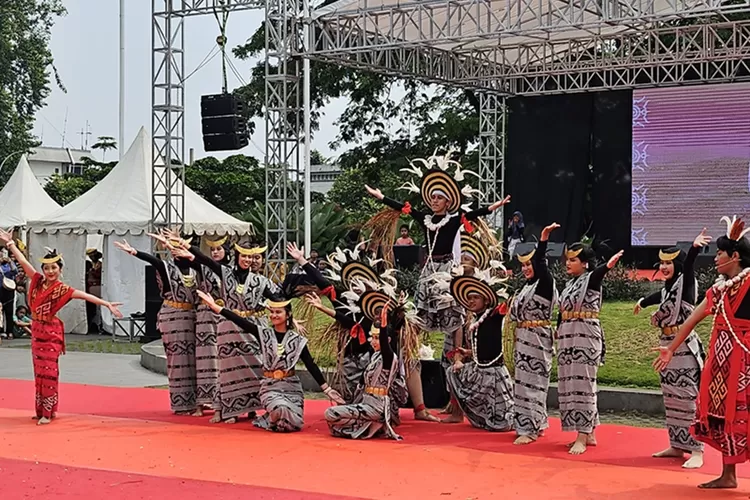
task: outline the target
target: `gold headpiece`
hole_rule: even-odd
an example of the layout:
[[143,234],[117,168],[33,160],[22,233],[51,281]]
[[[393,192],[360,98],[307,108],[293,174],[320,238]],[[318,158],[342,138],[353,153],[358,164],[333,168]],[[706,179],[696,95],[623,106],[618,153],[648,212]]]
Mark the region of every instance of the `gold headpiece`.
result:
[[187,245],[190,245],[192,238],[184,239],[177,239],[171,238],[167,240],[167,246],[171,247],[172,248],[178,248],[182,246],[183,242]]
[[667,253],[660,249],[659,254],[659,259],[662,261],[672,261],[678,257],[682,251],[678,250],[675,252],[671,253]]
[[235,243],[233,248],[242,255],[250,256],[253,255],[258,255],[263,253],[267,250],[267,246],[261,247],[245,248]]
[[229,236],[224,236],[224,237],[218,240],[206,240],[206,244],[210,247],[212,248],[216,248],[221,246],[227,241],[228,237]]
[[267,300],[266,303],[266,307],[269,308],[284,308],[290,304],[292,300],[280,301],[281,302]]
[[24,252],[26,250],[26,246],[24,242],[19,239],[16,240],[17,247],[20,251]]
[[537,249],[533,249],[532,251],[525,255],[517,254],[517,258],[518,260],[521,264],[525,264],[531,260],[534,256]]
[[575,250],[566,250],[565,254],[567,259],[573,259],[579,256],[579,254],[583,251],[583,247],[579,249]]
[[62,260],[62,254],[59,254],[52,257],[39,259],[42,264],[48,264],[57,263]]
[[97,248],[87,248],[86,251],[86,255],[91,255],[97,252],[98,251]]

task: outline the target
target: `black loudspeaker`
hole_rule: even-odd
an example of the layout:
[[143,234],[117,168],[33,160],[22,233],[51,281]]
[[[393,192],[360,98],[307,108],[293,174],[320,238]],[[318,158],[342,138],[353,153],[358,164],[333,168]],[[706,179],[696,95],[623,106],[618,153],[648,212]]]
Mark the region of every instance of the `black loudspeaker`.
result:
[[550,259],[561,259],[565,248],[565,243],[550,242],[548,243],[547,258]]
[[438,360],[421,360],[421,376],[423,391],[424,401],[426,408],[444,408],[450,400],[450,396],[447,390],[447,386],[444,369]]
[[145,292],[146,300],[145,323],[145,336],[141,339],[146,343],[159,339],[161,335],[157,328],[157,316],[162,304],[162,300],[156,278],[156,269],[151,265],[146,266]]
[[395,245],[393,248],[395,263],[398,268],[410,268],[417,267],[420,262],[420,255],[421,247],[417,245]]
[[243,115],[245,110],[243,104],[232,94],[227,93],[216,95],[206,95],[201,97],[201,110],[204,151],[218,151],[242,149],[249,144],[249,136],[247,120]]

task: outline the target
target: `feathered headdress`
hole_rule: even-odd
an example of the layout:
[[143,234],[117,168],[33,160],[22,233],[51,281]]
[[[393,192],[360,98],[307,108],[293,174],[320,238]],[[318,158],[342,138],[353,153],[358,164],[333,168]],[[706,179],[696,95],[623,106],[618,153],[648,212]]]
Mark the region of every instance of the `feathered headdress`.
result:
[[721,217],[721,222],[725,222],[727,226],[727,230],[726,235],[730,240],[737,241],[741,240],[749,231],[750,233],[750,228],[745,229],[745,224],[743,220],[735,215],[731,219],[727,216]]

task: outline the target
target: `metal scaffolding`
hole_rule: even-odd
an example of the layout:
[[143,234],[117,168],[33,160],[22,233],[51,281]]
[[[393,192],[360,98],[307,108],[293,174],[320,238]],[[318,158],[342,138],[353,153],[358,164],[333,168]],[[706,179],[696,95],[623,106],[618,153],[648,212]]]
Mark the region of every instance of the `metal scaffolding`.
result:
[[[288,241],[297,242],[300,234],[300,223],[301,207],[300,146],[303,139],[302,92],[300,73],[301,59],[294,55],[302,49],[302,24],[299,18],[302,7],[302,0],[266,0],[265,45],[266,49],[265,86],[266,159],[265,163],[266,181],[266,242],[268,247],[269,272],[279,273],[282,269],[281,263],[286,261],[286,246]],[[273,279],[282,276],[268,276]]]
[[[270,246],[268,256],[276,255],[275,261],[283,261],[286,254],[286,241],[297,241],[299,228],[300,212],[299,144],[301,140],[302,121],[301,117],[298,56],[301,25],[298,19],[302,0],[152,0],[152,124],[153,158],[152,219],[155,230],[162,227],[180,227],[184,221],[185,99],[185,59],[184,46],[186,17],[208,14],[266,8],[266,39],[266,122],[267,144],[265,163],[266,167],[266,240]],[[160,168],[161,162],[169,168]],[[281,266],[270,266],[272,270]]]
[[[266,8],[266,19],[266,236],[270,255],[284,261],[286,241],[296,240],[300,231],[300,154],[302,141],[309,141],[303,125],[302,109],[301,60],[308,58],[428,82],[477,90],[480,101],[480,185],[488,204],[504,196],[505,97],[750,80],[750,19],[750,0],[336,0],[302,17],[303,0],[153,0],[153,122],[154,158],[172,166],[161,175],[154,169],[154,225],[180,225],[184,215],[183,185],[175,181],[184,177],[184,19],[188,16],[212,13],[216,9],[227,11]],[[303,26],[310,27],[312,44],[303,43]]]

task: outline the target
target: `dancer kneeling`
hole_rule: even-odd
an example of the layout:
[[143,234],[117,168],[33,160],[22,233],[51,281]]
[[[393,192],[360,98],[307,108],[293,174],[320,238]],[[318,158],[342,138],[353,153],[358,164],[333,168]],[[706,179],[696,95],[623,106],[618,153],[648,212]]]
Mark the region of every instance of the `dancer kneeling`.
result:
[[[696,415],[696,401],[699,389],[700,378],[705,356],[702,344],[696,332],[692,330],[687,338],[677,349],[677,356],[673,357],[665,370],[660,373],[670,447],[653,455],[658,458],[669,457],[682,458],[686,452],[692,456],[683,464],[683,468],[700,468],[703,464],[703,445],[691,435],[690,430]],[[639,300],[634,309],[634,314],[638,314],[644,306],[659,305],[658,310],[651,316],[651,323],[661,331],[660,345],[666,347],[672,343],[679,328],[687,319],[694,310],[697,297],[697,282],[695,278],[694,266],[699,250],[711,241],[705,229],[694,240],[693,245],[687,253],[675,247],[659,252],[660,262],[659,268],[666,279],[664,288],[645,298]]]
[[359,302],[362,311],[368,319],[373,322],[370,339],[374,352],[364,373],[365,390],[359,403],[334,407],[326,410],[325,415],[332,436],[356,439],[367,439],[384,432],[387,437],[398,440],[402,438],[392,428],[392,411],[389,391],[399,371],[399,363],[393,349],[391,340],[396,336],[403,323],[403,306],[399,305],[389,314],[392,303],[388,296],[380,291],[368,290],[361,295]]
[[513,384],[503,359],[502,326],[507,307],[505,303],[498,306],[498,294],[494,292],[490,285],[500,280],[490,278],[490,270],[479,272],[475,271],[475,276],[457,276],[450,282],[450,293],[460,305],[472,312],[478,319],[470,324],[466,333],[470,349],[459,348],[453,358],[453,366],[447,373],[448,383],[452,393],[472,426],[491,431],[510,431],[513,427]]
[[329,387],[307,348],[307,339],[295,331],[292,315],[291,301],[276,302],[268,301],[266,305],[269,311],[272,328],[263,327],[260,323],[245,319],[237,314],[218,305],[210,295],[198,290],[197,294],[214,312],[223,316],[257,339],[260,345],[260,354],[264,377],[261,382],[260,391],[260,402],[266,412],[252,422],[257,427],[276,432],[291,432],[300,431],[304,423],[304,396],[299,377],[295,373],[295,366],[301,359],[308,371],[328,397],[337,404],[344,404],[343,399],[336,390]]

